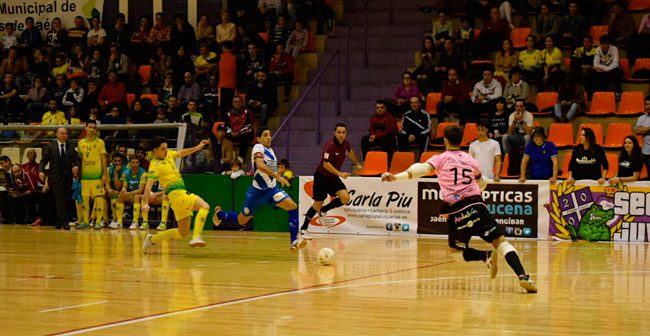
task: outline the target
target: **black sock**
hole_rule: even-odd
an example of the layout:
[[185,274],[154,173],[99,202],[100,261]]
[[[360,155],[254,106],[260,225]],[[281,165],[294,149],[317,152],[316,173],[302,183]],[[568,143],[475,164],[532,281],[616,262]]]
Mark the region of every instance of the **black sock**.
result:
[[484,261],[487,259],[487,255],[486,251],[477,250],[472,248],[467,248],[463,250],[463,256],[464,260],[468,262],[471,261]]
[[312,207],[310,207],[305,216],[305,218],[303,224],[300,229],[303,230],[307,230],[309,224],[315,215],[317,211]]
[[513,270],[518,276],[523,275],[525,275],[525,271],[516,252],[513,251],[506,253],[505,258],[507,262]]
[[341,198],[336,198],[336,199],[328,204],[321,208],[321,212],[327,212],[331,210],[339,207],[343,205],[340,199]]

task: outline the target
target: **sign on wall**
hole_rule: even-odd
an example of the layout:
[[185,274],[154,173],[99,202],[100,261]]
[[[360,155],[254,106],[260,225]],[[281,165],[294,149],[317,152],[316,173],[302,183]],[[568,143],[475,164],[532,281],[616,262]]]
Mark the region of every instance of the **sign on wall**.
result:
[[[93,17],[101,17],[101,10],[103,7],[104,0],[83,0],[79,1],[67,0],[16,1],[14,0],[9,0],[0,3],[0,31],[4,31],[6,23],[13,23],[17,31],[21,32],[25,27],[25,17],[33,17],[35,21],[35,26],[39,28],[43,35],[52,28],[52,20],[57,17],[61,18],[64,28],[73,28],[74,18],[79,15],[88,21]],[[87,21],[85,26],[89,27]]]

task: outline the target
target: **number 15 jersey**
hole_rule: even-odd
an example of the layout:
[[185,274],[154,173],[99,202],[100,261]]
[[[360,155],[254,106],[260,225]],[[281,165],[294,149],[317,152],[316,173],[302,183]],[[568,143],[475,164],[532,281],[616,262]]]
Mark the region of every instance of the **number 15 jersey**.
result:
[[437,174],[443,200],[450,205],[468,197],[481,195],[481,191],[476,181],[476,177],[480,175],[480,169],[477,161],[467,153],[462,151],[446,151],[441,154],[432,156],[427,162],[435,168]]

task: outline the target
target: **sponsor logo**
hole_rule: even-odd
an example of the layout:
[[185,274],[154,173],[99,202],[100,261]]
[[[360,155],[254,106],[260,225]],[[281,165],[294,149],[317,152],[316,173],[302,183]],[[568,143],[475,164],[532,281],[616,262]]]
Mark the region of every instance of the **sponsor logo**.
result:
[[[472,215],[477,214],[477,213],[476,209],[472,208],[467,211],[462,213],[458,216],[455,219],[455,223],[458,223],[467,219],[471,217]],[[468,222],[469,227],[471,227],[471,226]]]
[[402,231],[405,232],[409,232],[410,230],[410,224],[405,223],[403,224],[402,225]]
[[385,227],[387,231],[393,231],[393,224],[391,223],[386,223]]
[[524,229],[523,227],[523,236],[526,237],[531,237],[532,235],[532,228],[525,227]]
[[516,227],[518,228],[514,228],[514,235],[517,236],[521,236],[523,235],[523,231],[522,228]]
[[514,227],[506,227],[505,230],[506,235],[513,235],[514,233]]
[[244,215],[248,215],[250,213],[250,209],[248,207],[244,207],[242,212],[243,212]]
[[338,226],[344,224],[346,221],[345,217],[341,216],[323,216],[325,217],[320,217],[320,221],[318,217],[314,218],[310,223],[310,225],[329,228]]
[[402,224],[400,223],[395,223],[394,226],[394,231],[401,231],[402,229]]

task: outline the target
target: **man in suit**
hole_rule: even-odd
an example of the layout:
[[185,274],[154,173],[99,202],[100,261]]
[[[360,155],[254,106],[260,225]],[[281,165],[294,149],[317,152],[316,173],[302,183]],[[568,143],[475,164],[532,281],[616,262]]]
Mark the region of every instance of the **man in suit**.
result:
[[[39,166],[41,180],[46,180],[44,190],[51,189],[54,196],[57,210],[56,223],[56,228],[69,230],[68,219],[69,210],[74,209],[71,205],[72,183],[72,178],[78,174],[80,160],[74,147],[68,140],[68,130],[60,126],[56,133],[56,140],[45,147],[43,153],[43,157]],[[45,168],[48,163],[50,167],[47,179],[45,177]]]

